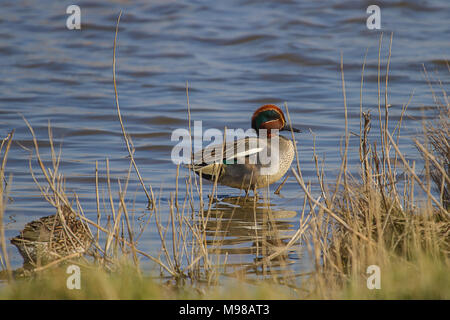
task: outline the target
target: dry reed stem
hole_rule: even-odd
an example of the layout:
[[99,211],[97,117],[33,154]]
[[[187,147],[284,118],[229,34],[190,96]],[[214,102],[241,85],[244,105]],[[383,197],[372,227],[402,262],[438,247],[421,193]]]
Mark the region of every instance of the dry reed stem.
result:
[[[141,255],[148,258],[159,265],[164,269],[170,274],[175,277],[177,275],[160,260],[139,249],[135,248],[135,251]],[[91,225],[97,228],[108,236],[112,233],[96,223],[85,217],[80,217],[82,220]],[[130,249],[133,245],[128,241],[124,238],[118,235],[114,234],[112,234],[112,236],[124,244],[130,247]]]
[[450,179],[445,170],[438,161],[433,154],[430,153],[427,149],[427,148],[422,145],[417,139],[413,139],[416,145],[422,153],[432,161],[441,174],[444,180],[448,182],[446,183],[450,183]]
[[[2,252],[0,256],[0,261],[2,262],[2,266],[7,269],[6,270],[8,277],[8,281],[13,281],[12,271],[7,251],[5,237],[4,226],[3,222],[4,214],[6,206],[7,193],[5,189],[8,188],[9,183],[6,183],[5,176],[5,172],[7,160],[8,153],[11,145],[14,133],[13,129],[2,141],[0,148],[0,155],[2,151],[5,144],[6,143],[5,149],[1,160],[0,175],[0,240]],[[4,180],[5,182],[5,188],[4,188]]]
[[[119,104],[117,87],[116,82],[116,47],[118,31],[119,24],[122,13],[122,11],[120,11],[117,21],[113,46],[113,81],[115,96],[115,100],[119,121],[121,125],[122,132],[127,148],[130,158],[138,178],[141,184],[148,201],[149,207],[152,211],[154,204],[154,199],[152,191],[151,191],[152,195],[151,197],[145,186],[144,182],[134,159],[133,153],[131,149],[129,139],[125,130],[120,110]],[[151,190],[151,185],[149,189]]]
[[[96,159],[95,166],[95,181],[96,199],[97,218],[97,224],[100,224],[101,216],[100,208],[99,189],[98,169],[98,162]],[[99,230],[97,229],[96,237],[96,241],[99,242]]]
[[428,197],[428,199],[431,199],[436,205],[440,210],[448,216],[450,216],[449,213],[442,205],[431,193],[428,187],[426,187],[422,181],[416,174],[412,169],[406,160],[396,144],[392,137],[388,131],[387,135],[391,143],[395,150],[396,151],[403,162],[403,163],[406,168],[417,182],[421,188],[425,191]]
[[38,272],[43,271],[57,265],[62,262],[75,258],[79,257],[83,254],[78,252],[77,252],[61,258],[60,258],[47,264],[43,266],[37,267],[33,269],[33,272]]
[[[384,139],[383,128],[383,127],[381,111],[381,83],[380,78],[381,74],[381,50],[382,46],[383,32],[381,32],[379,41],[378,58],[377,80],[378,92],[378,109],[379,121],[380,133],[381,143],[383,147],[385,143]],[[384,155],[384,150],[382,147],[383,157],[383,162],[384,164],[385,153]],[[382,174],[383,178],[385,176],[384,167],[383,168]],[[382,183],[384,184],[384,180]]]
[[352,228],[341,218],[328,208],[323,205],[314,198],[310,193],[304,184],[303,180],[298,175],[295,170],[291,169],[297,181],[304,191],[306,195],[313,203],[317,205],[331,216],[344,227],[349,231],[357,235],[362,239],[368,242],[372,242],[372,240],[367,238],[367,237]]
[[[362,124],[363,110],[363,92],[364,74],[365,68],[367,55],[368,53],[368,48],[366,48],[366,52],[365,53],[363,62],[362,67],[361,75],[360,92],[360,128],[359,139],[361,140],[363,135],[362,128],[363,128]],[[361,164],[363,164],[363,160],[361,146],[359,149],[360,156],[360,160]]]

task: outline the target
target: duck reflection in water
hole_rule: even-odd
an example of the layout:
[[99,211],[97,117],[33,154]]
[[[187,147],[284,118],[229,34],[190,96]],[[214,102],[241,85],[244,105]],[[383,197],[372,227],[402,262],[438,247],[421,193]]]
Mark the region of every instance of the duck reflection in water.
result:
[[270,270],[270,274],[283,272],[287,265],[292,263],[298,258],[296,254],[292,255],[293,250],[287,250],[272,259],[266,259],[271,255],[286,246],[295,231],[295,227],[291,219],[296,216],[298,212],[279,209],[274,205],[257,197],[229,197],[221,200],[215,200],[211,206],[205,228],[209,253],[219,255],[224,263],[224,273],[239,271],[247,274],[264,275]]

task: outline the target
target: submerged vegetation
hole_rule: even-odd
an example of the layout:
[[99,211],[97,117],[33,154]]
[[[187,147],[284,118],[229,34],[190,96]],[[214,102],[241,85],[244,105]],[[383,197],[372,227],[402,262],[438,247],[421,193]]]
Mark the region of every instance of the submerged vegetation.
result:
[[[2,221],[10,182],[5,177],[6,160],[13,133],[4,139],[1,144],[0,229],[1,252],[0,261],[7,283],[0,288],[0,298],[97,299],[296,299],[423,298],[450,299],[449,252],[450,239],[449,194],[449,145],[448,124],[450,111],[446,92],[439,81],[441,94],[434,90],[432,81],[428,79],[439,115],[437,120],[425,124],[422,138],[413,141],[423,157],[424,169],[417,170],[415,162],[407,160],[398,147],[403,117],[410,101],[403,105],[402,116],[393,131],[389,130],[389,107],[387,96],[390,52],[385,79],[381,79],[380,58],[378,64],[378,117],[375,130],[370,112],[364,112],[361,98],[359,142],[359,176],[355,176],[348,164],[349,134],[343,60],[341,66],[346,128],[340,169],[335,182],[329,184],[314,150],[319,193],[312,192],[311,183],[304,181],[297,152],[297,164],[291,171],[304,195],[303,207],[298,208],[299,226],[296,232],[287,236],[281,235],[282,227],[276,223],[267,193],[262,204],[256,198],[246,199],[238,197],[229,201],[235,206],[228,217],[217,209],[217,182],[206,197],[201,179],[190,171],[185,178],[180,178],[178,166],[175,191],[166,203],[145,186],[133,156],[134,150],[121,118],[114,72],[114,84],[117,110],[130,160],[128,179],[117,182],[118,194],[114,195],[107,161],[106,179],[108,198],[101,211],[98,163],[95,169],[97,208],[97,221],[87,218],[76,194],[72,197],[66,192],[64,176],[59,170],[60,153],[55,152],[50,126],[49,135],[52,158],[47,167],[39,152],[38,141],[30,124],[26,122],[33,137],[35,155],[42,174],[38,179],[31,168],[31,173],[44,198],[60,212],[69,208],[89,229],[92,245],[87,255],[66,256],[44,265],[37,263],[24,270],[11,270],[7,253]],[[240,209],[252,215],[254,223],[255,260],[252,264],[229,267],[228,254],[223,248],[225,235],[229,232],[233,217]],[[126,197],[133,168],[148,199],[146,220],[137,227],[134,223],[136,218],[127,207]],[[139,239],[148,226],[156,229],[162,250],[151,253],[138,249]],[[81,269],[81,290],[67,290],[65,267],[67,263],[79,265]],[[289,269],[287,255],[302,250],[301,259],[309,259],[311,268],[303,274],[296,274]],[[368,290],[368,268],[373,264],[381,269],[381,289]],[[147,259],[159,272],[143,270],[142,259]],[[362,93],[365,61],[360,84]],[[382,87],[385,82],[385,95],[383,104]],[[179,200],[183,189],[184,201]],[[379,129],[378,137],[372,133]],[[30,277],[20,278],[29,273]]]

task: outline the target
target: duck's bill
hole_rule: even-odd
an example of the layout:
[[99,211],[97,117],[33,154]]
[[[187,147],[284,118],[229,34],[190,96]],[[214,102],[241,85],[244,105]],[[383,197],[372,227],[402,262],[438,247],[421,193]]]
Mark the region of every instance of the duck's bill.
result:
[[282,131],[291,131],[299,133],[302,132],[301,130],[286,124],[283,128]]

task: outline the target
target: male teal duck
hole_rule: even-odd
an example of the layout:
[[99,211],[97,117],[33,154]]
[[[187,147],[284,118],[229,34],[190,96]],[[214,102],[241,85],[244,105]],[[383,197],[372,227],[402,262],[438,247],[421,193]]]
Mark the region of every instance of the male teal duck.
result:
[[[251,119],[251,127],[256,131],[257,137],[245,137],[234,142],[230,147],[226,143],[224,148],[220,148],[223,152],[217,152],[217,145],[209,146],[202,150],[200,157],[194,157],[194,159],[200,158],[200,161],[194,161],[193,170],[203,178],[214,182],[217,178],[217,183],[235,188],[242,189],[246,191],[265,187],[277,181],[284,176],[287,171],[290,167],[295,155],[294,145],[292,141],[278,134],[278,131],[285,131],[302,132],[298,129],[292,128],[286,123],[285,117],[281,109],[274,105],[268,104],[262,106],[255,111]],[[273,155],[277,157],[277,161],[267,162],[267,158]],[[272,142],[276,137],[278,142],[278,146]],[[271,155],[266,157],[265,160],[263,155]]]

